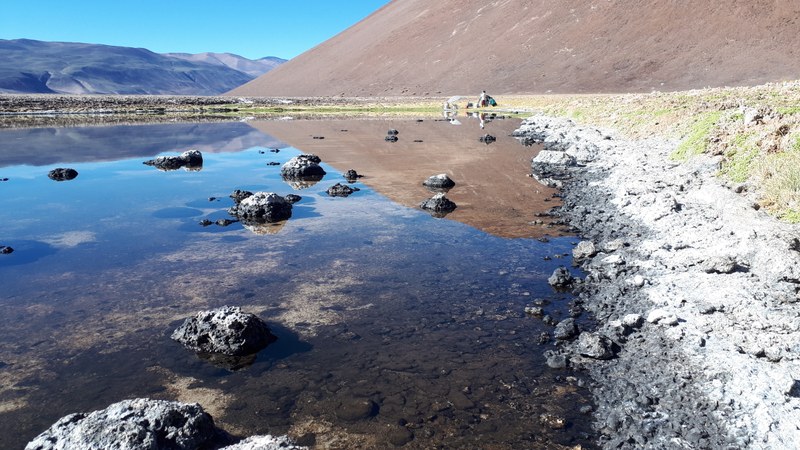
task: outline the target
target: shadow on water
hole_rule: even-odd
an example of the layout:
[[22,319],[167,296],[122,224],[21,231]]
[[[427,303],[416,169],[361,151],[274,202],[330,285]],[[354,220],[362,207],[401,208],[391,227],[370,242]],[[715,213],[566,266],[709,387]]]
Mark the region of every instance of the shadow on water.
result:
[[[201,403],[221,427],[237,435],[286,433],[318,448],[538,448],[591,447],[591,421],[579,411],[591,401],[579,373],[549,369],[541,353],[555,346],[550,325],[524,314],[525,306],[539,303],[556,322],[570,316],[571,294],[553,291],[545,280],[571,250],[570,237],[559,238],[559,228],[534,220],[556,203],[526,175],[534,148],[524,147],[507,135],[515,125],[511,120],[487,123],[485,131],[465,118],[463,128],[431,120],[303,121],[261,125],[297,146],[272,154],[266,148],[277,140],[248,127],[207,125],[146,128],[13,130],[15,141],[24,141],[27,156],[0,145],[0,164],[13,182],[1,185],[0,209],[18,212],[5,225],[2,245],[15,247],[15,253],[1,256],[0,325],[0,417],[9,427],[0,436],[0,448],[19,448],[65,414],[101,409],[125,398],[150,397]],[[278,339],[252,358],[229,360],[195,354],[168,338],[175,326],[197,311],[226,305],[238,306],[267,322]],[[219,227],[215,221],[227,218],[234,188],[287,194],[304,187],[289,220],[263,227],[239,223]],[[301,152],[320,152],[327,175],[313,186],[287,184],[267,161],[285,162]],[[420,184],[425,177],[450,170],[457,185],[447,193],[460,205],[445,219],[435,219],[417,207],[431,193]],[[201,172],[157,172],[141,163],[155,151],[184,151],[188,145],[209,149]],[[77,183],[55,186],[35,164],[56,160],[68,163],[82,174]],[[366,176],[353,184],[361,190],[348,198],[333,198],[326,193],[351,166]],[[36,156],[36,150],[55,146],[63,142],[62,153]],[[401,130],[398,143],[382,140],[388,128]],[[476,140],[486,131],[499,137],[490,147]],[[116,155],[100,154],[107,148],[120,148]],[[328,134],[323,142],[310,136]]]
[[[257,353],[243,356],[230,356],[221,354],[203,353],[195,353],[182,347],[181,348],[185,355],[170,352],[170,357],[163,360],[162,366],[171,370],[178,374],[189,376],[205,375],[211,378],[227,377],[237,372],[245,371],[251,374],[267,371],[278,362],[284,359],[297,354],[311,351],[312,347],[309,343],[301,340],[300,336],[284,326],[274,323],[267,323],[274,338],[267,347]],[[178,326],[181,322],[175,322],[174,327]],[[205,366],[200,368],[199,364]]]

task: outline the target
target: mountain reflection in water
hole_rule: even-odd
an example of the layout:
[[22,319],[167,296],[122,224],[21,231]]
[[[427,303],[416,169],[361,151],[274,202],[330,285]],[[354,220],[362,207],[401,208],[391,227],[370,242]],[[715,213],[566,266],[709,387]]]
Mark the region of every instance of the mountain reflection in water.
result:
[[[457,126],[446,120],[432,118],[421,121],[402,119],[341,120],[283,120],[250,122],[252,126],[304,152],[315,154],[342,173],[352,168],[364,176],[358,180],[391,200],[408,207],[416,207],[433,194],[421,184],[430,176],[446,172],[457,184],[445,196],[457,204],[457,210],[445,216],[500,237],[539,237],[545,235],[559,235],[558,228],[546,228],[533,222],[548,220],[533,216],[538,211],[545,211],[557,204],[551,198],[556,191],[542,185],[529,177],[531,158],[538,152],[538,147],[526,147],[510,136],[520,121],[512,119],[497,119],[486,123],[482,129],[478,118],[461,117]],[[384,138],[390,129],[398,130],[398,141],[388,143]],[[479,140],[486,133],[498,139],[488,145]]]
[[[534,302],[556,321],[569,317],[570,294],[553,291],[546,280],[571,249],[571,238],[533,239],[498,236],[539,236],[557,230],[531,224],[538,210],[550,208],[549,192],[526,176],[534,148],[523,147],[508,135],[518,122],[495,120],[481,130],[476,120],[461,118],[462,126],[428,120],[293,121],[257,123],[258,130],[242,123],[161,125],[0,130],[0,178],[0,211],[4,211],[1,243],[16,250],[0,257],[0,420],[4,424],[0,448],[19,448],[66,414],[98,410],[126,398],[149,397],[200,403],[220,427],[235,435],[287,433],[319,448],[383,448],[406,441],[404,448],[567,448],[590,444],[591,423],[579,410],[591,401],[577,374],[548,368],[541,352],[553,347],[551,327],[523,312]],[[252,358],[230,361],[195,355],[168,337],[187,315],[224,305],[237,306],[264,319],[279,339]],[[236,189],[301,195],[288,220],[261,228],[230,221],[231,192]],[[457,184],[447,195],[459,205],[446,219],[434,219],[416,205],[433,194],[420,184],[426,177],[447,171]],[[280,178],[280,165],[302,152],[318,153],[327,174],[314,185],[295,186]],[[203,152],[203,171],[158,171],[141,163],[160,154],[178,154],[193,147]],[[346,198],[326,194],[351,166],[366,176],[351,186],[361,188]],[[55,165],[75,168],[81,176],[63,184],[46,177]],[[398,143],[383,141],[389,127],[400,131]],[[485,132],[498,136],[489,146],[477,141]],[[359,416],[358,405],[375,405]]]

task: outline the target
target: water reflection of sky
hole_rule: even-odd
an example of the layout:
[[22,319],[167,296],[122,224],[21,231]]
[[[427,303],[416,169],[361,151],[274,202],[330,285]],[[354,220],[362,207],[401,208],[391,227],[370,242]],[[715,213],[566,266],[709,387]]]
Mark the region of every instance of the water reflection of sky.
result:
[[[123,159],[81,150],[73,160],[68,152],[58,155],[59,163],[39,165],[39,158],[9,157],[17,164],[1,168],[0,200],[3,222],[0,244],[16,248],[12,255],[0,255],[1,305],[6,313],[0,319],[0,376],[9,381],[0,391],[0,410],[19,427],[0,437],[0,448],[18,448],[53,421],[68,413],[98,409],[127,397],[151,395],[202,403],[222,425],[244,433],[288,431],[287,418],[327,416],[352,392],[335,387],[355,383],[367,373],[382,380],[387,350],[395,367],[410,367],[426,381],[402,395],[409,400],[447,394],[450,384],[460,382],[439,374],[441,364],[472,367],[468,377],[475,388],[513,377],[537,385],[545,369],[534,344],[542,328],[520,313],[533,297],[564,299],[543,281],[560,262],[541,259],[569,252],[569,240],[502,239],[455,221],[435,219],[423,211],[394,203],[359,182],[360,191],[347,198],[329,198],[325,189],[344,179],[333,167],[323,164],[328,174],[321,182],[297,192],[279,177],[280,166],[268,166],[267,161],[283,163],[300,152],[290,146],[272,154],[275,139],[250,129],[209,124],[201,126],[114,127],[114,134],[83,131],[87,144],[71,135],[73,148],[116,149]],[[261,352],[251,368],[232,374],[188,353],[167,338],[175,322],[201,308],[238,305],[265,318],[283,336],[278,344]],[[293,217],[274,234],[257,235],[237,224],[200,226],[199,221],[227,218],[233,189],[299,194],[304,198],[293,207]],[[204,151],[203,170],[163,172],[141,163],[159,154],[175,155],[189,146],[147,154],[142,131],[175,142],[191,142],[191,148],[226,148],[225,152]],[[260,402],[288,401],[283,393],[264,399],[265,388],[281,381],[292,384],[304,379],[303,392],[324,397],[324,401],[295,405],[271,419],[251,415]],[[31,152],[63,131],[13,130]],[[504,432],[528,430],[530,419],[505,425],[496,434],[467,436],[463,442],[505,442]],[[72,167],[80,173],[74,181],[54,182],[46,174],[54,167]],[[395,424],[408,411],[393,412],[387,403],[376,421]],[[209,391],[219,398],[236,397],[237,408],[204,400]],[[354,432],[380,435],[367,424],[337,424]],[[508,423],[514,412],[499,404],[498,422]],[[308,382],[322,372],[335,374],[328,381]],[[135,158],[123,148],[127,140],[138,146]],[[214,127],[231,141],[221,143]],[[504,364],[481,365],[500,357]],[[541,404],[543,398],[531,397],[524,401]],[[204,142],[196,136],[213,136],[212,142]],[[476,412],[463,411],[465,422]],[[563,315],[563,306],[552,314]]]

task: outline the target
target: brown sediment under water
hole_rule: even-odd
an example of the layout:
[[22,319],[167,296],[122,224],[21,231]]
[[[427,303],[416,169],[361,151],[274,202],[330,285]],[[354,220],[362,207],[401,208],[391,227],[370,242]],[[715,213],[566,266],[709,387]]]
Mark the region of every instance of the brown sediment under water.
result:
[[[557,321],[567,317],[571,294],[553,291],[545,281],[555,268],[566,263],[574,237],[560,236],[559,227],[537,222],[537,215],[556,205],[551,192],[527,176],[534,147],[524,147],[509,135],[520,122],[487,116],[481,129],[477,118],[459,117],[460,125],[437,119],[288,120],[241,123],[158,124],[0,130],[0,178],[1,244],[15,249],[0,258],[0,424],[0,448],[19,448],[64,415],[101,409],[125,398],[150,397],[200,403],[223,429],[237,436],[287,433],[313,448],[536,448],[592,446],[590,419],[579,410],[591,403],[580,374],[547,368],[541,352],[553,347],[550,327],[523,313],[526,305],[539,304]],[[263,318],[279,339],[253,357],[234,360],[195,355],[168,338],[182,319],[200,310],[224,305],[238,306]],[[201,226],[200,221],[226,219],[233,189],[302,195],[289,220],[257,234],[239,223]],[[327,176],[299,190],[279,177],[280,165],[302,152],[320,155]],[[446,172],[457,184],[447,194],[459,207],[441,220],[416,207],[432,194],[420,185],[427,176]],[[175,155],[190,149],[200,149],[205,159],[201,170],[160,171],[141,163],[158,155]],[[361,189],[347,198],[329,197],[326,192],[351,167],[365,176],[351,185]],[[56,167],[71,167],[80,174],[70,181],[54,182],[46,174]],[[383,140],[389,128],[399,130],[397,143]],[[498,140],[488,145],[477,140],[487,132]]]

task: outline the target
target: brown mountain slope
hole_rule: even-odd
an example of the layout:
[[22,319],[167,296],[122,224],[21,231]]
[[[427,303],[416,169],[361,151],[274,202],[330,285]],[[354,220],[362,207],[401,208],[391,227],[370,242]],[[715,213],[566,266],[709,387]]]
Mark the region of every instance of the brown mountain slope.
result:
[[355,96],[476,94],[485,89],[491,94],[562,92],[605,92],[671,90],[727,85],[745,85],[800,78],[800,3],[795,0],[675,0],[661,1],[629,0],[394,0],[356,25],[268,73],[230,92],[235,95],[296,96]]

